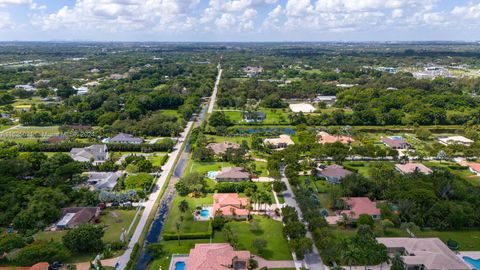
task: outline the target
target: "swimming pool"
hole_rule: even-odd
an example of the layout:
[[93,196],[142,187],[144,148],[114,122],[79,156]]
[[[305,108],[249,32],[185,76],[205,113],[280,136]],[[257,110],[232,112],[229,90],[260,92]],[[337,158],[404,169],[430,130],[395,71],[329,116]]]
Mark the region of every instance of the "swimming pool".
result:
[[179,261],[181,262],[176,262],[175,265],[175,270],[184,270],[185,268],[185,262],[183,262]]
[[480,270],[480,260],[476,260],[467,256],[465,256],[464,255],[463,260],[469,264],[475,269]]
[[209,210],[203,209],[205,210],[201,210],[200,212],[200,216],[204,218],[208,218],[209,216]]
[[390,138],[394,140],[401,140],[404,138],[401,136],[391,136]]

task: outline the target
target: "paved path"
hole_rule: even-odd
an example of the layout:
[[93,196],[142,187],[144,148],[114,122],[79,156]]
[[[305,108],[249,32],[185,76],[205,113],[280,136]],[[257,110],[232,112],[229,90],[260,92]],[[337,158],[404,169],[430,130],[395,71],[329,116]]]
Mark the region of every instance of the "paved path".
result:
[[16,129],[22,126],[20,125],[16,125],[14,126],[4,130],[0,131],[0,134],[4,133],[8,133],[6,132],[10,131],[14,129]]
[[276,260],[278,261],[270,260],[266,260],[258,256],[254,255],[253,257],[258,263],[258,269],[260,269],[263,267],[267,267],[268,269],[283,268],[295,268],[295,265],[293,261],[289,260]]
[[166,163],[162,168],[161,176],[157,178],[155,186],[153,191],[150,195],[148,199],[144,204],[144,208],[145,207],[139,222],[123,255],[119,257],[117,261],[118,265],[117,269],[123,270],[130,259],[130,255],[134,246],[138,241],[144,228],[151,213],[154,209],[154,204],[158,199],[161,193],[162,188],[165,184],[167,182],[167,178],[171,170],[173,169],[183,143],[186,137],[193,125],[193,121],[189,121],[184,131],[182,132],[178,141],[174,148],[175,150],[169,154],[169,158]]
[[221,78],[222,72],[223,71],[220,66],[220,63],[218,66],[219,71],[214,87],[212,95],[210,99],[209,107],[208,108],[207,113],[210,114],[213,112],[214,106],[216,102],[216,98],[218,90],[218,86]]
[[[294,197],[293,192],[287,178],[286,179],[284,168],[281,168],[280,173],[281,171],[281,180],[287,185],[287,190],[283,192],[283,196],[285,200],[285,204],[295,208],[299,216],[300,220],[302,220],[302,213]],[[325,270],[326,268],[322,261],[321,256],[320,258],[319,252],[315,245],[313,245],[313,251],[305,256],[304,262],[306,263],[308,269],[315,270]],[[310,231],[307,231],[306,237],[313,241],[312,235]]]

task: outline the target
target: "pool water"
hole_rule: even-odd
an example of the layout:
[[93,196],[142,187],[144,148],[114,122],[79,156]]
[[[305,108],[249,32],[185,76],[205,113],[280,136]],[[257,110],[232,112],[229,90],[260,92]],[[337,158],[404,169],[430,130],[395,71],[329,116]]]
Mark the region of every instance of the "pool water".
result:
[[480,260],[476,260],[471,258],[467,256],[465,256],[464,255],[463,260],[469,264],[475,269],[480,270]]
[[209,216],[209,210],[201,210],[200,212],[200,216],[204,218],[210,217]]
[[401,140],[404,138],[401,136],[391,136],[390,138],[394,140]]
[[176,262],[175,265],[175,270],[184,270],[185,268],[185,262]]

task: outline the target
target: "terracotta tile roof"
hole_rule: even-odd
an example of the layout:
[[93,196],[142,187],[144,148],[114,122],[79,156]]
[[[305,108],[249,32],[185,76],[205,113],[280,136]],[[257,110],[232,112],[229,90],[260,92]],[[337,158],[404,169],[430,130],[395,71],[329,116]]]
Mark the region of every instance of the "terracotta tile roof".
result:
[[323,144],[339,142],[346,144],[350,143],[354,141],[354,139],[349,136],[338,136],[332,135],[326,132],[322,131],[317,134],[317,135],[319,143]]
[[293,145],[294,143],[290,136],[288,135],[280,135],[279,138],[268,138],[264,140],[265,145],[266,144],[270,144],[275,146],[284,145]]
[[401,138],[383,137],[381,139],[383,143],[384,143],[390,147],[393,148],[400,148],[409,147],[410,145],[405,139]]
[[[220,243],[216,244],[196,244],[194,249],[191,249],[189,256],[186,262],[185,270],[213,270],[236,269],[246,269],[246,263],[251,255],[249,251],[235,251],[229,244],[225,243]],[[234,260],[239,260],[245,262],[245,268],[234,268],[232,267]]]
[[348,198],[344,198],[345,203],[349,206],[350,210],[343,210],[339,213],[344,214],[345,214],[349,217],[353,218],[354,219],[358,219],[361,214],[375,215],[379,216],[381,214],[380,209],[377,208],[375,203],[371,201],[368,197],[352,197]]
[[395,168],[401,172],[405,174],[414,173],[412,172],[418,171],[425,174],[431,174],[432,172],[432,170],[420,163],[413,163],[409,162],[405,164],[395,164]]
[[480,172],[480,163],[469,162],[468,164],[468,168],[469,167],[473,170],[477,172]]
[[[249,214],[249,210],[245,208],[249,204],[249,200],[246,198],[240,198],[237,193],[217,193],[213,195],[213,212],[217,214],[217,211],[221,212],[223,216],[232,216],[235,212],[235,215],[244,216]],[[232,211],[233,208],[233,213]]]

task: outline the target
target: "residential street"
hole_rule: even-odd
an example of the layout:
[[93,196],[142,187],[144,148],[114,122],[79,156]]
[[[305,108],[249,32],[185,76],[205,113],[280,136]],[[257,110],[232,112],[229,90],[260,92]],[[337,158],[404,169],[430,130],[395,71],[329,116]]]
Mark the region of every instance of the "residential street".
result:
[[[281,176],[281,180],[287,185],[287,190],[283,192],[283,195],[286,205],[293,207],[297,210],[300,220],[302,220],[302,213],[294,197],[293,192],[287,178],[286,179],[284,168],[280,168]],[[322,261],[320,256],[318,250],[314,244],[313,246],[313,252],[306,255],[304,261],[308,269],[315,270],[325,270],[326,268]],[[310,238],[313,241],[312,235],[310,231],[307,231],[306,237]]]
[[218,86],[221,78],[222,72],[223,71],[220,67],[220,65],[218,65],[219,71],[215,84],[212,95],[210,99],[209,107],[208,108],[207,113],[210,114],[212,113],[216,102],[216,97],[218,89]]

